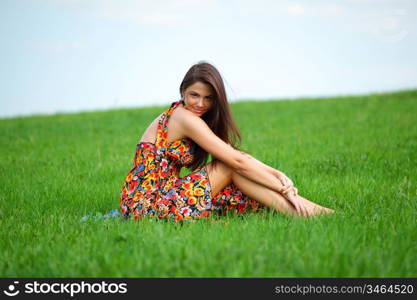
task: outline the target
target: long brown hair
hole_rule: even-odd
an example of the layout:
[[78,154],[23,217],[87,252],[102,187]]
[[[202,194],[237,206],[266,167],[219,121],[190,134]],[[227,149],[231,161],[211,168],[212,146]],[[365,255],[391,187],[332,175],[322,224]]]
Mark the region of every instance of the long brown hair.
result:
[[[214,93],[213,98],[213,104],[210,110],[205,113],[202,118],[213,132],[221,139],[236,149],[241,141],[240,133],[231,113],[230,106],[228,102],[223,80],[219,72],[214,66],[209,63],[204,61],[200,61],[189,69],[183,79],[180,86],[180,93],[182,97],[186,88],[197,82],[202,82],[211,86]],[[195,143],[194,144],[194,159],[189,168],[194,170],[206,163],[209,155],[205,150]],[[216,165],[217,161],[213,156],[213,164]]]

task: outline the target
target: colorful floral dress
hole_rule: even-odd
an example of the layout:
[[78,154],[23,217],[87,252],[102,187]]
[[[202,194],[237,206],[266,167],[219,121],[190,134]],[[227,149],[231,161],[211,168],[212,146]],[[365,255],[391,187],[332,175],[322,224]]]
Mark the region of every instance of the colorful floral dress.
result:
[[137,144],[134,160],[134,165],[129,172],[123,184],[120,199],[122,217],[138,219],[146,215],[162,218],[171,218],[178,220],[208,217],[214,212],[222,214],[232,211],[239,213],[258,211],[266,207],[254,200],[247,197],[232,183],[225,188],[212,198],[211,193],[211,187],[207,171],[205,166],[200,168],[186,176],[180,177],[180,171],[182,167],[187,167],[193,161],[193,141],[187,138],[168,143],[167,139],[168,123],[171,114],[179,105],[181,101],[172,102],[170,107],[161,117],[158,121],[157,135],[155,144],[150,142],[141,142]]

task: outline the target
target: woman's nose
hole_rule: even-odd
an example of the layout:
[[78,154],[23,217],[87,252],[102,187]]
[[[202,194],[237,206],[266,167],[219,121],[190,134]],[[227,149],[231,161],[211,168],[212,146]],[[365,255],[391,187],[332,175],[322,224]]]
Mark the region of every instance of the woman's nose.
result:
[[204,102],[203,98],[199,98],[198,103],[197,101],[197,106],[200,107],[204,107]]

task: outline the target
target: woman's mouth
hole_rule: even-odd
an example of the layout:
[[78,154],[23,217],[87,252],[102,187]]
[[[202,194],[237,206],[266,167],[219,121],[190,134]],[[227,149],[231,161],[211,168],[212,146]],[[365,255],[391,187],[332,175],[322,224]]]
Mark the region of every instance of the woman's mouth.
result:
[[197,114],[201,114],[205,111],[203,110],[199,110],[193,109],[192,111]]

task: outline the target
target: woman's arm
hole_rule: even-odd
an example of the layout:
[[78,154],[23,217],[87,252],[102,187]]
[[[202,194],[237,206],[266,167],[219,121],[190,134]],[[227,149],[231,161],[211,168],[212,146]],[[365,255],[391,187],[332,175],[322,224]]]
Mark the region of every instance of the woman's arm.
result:
[[240,150],[241,153],[246,156],[250,159],[252,159],[262,168],[266,171],[272,173],[274,175],[280,175],[280,171],[277,170],[269,166],[258,160],[249,154],[245,152]]
[[215,135],[205,122],[201,118],[186,110],[179,110],[177,116],[177,118],[180,129],[184,134],[186,136],[194,141],[201,147],[216,158],[223,162],[231,168],[237,173],[253,181],[277,192],[284,193],[287,189],[274,174],[270,169],[264,167],[265,165],[243,153],[235,149]]

